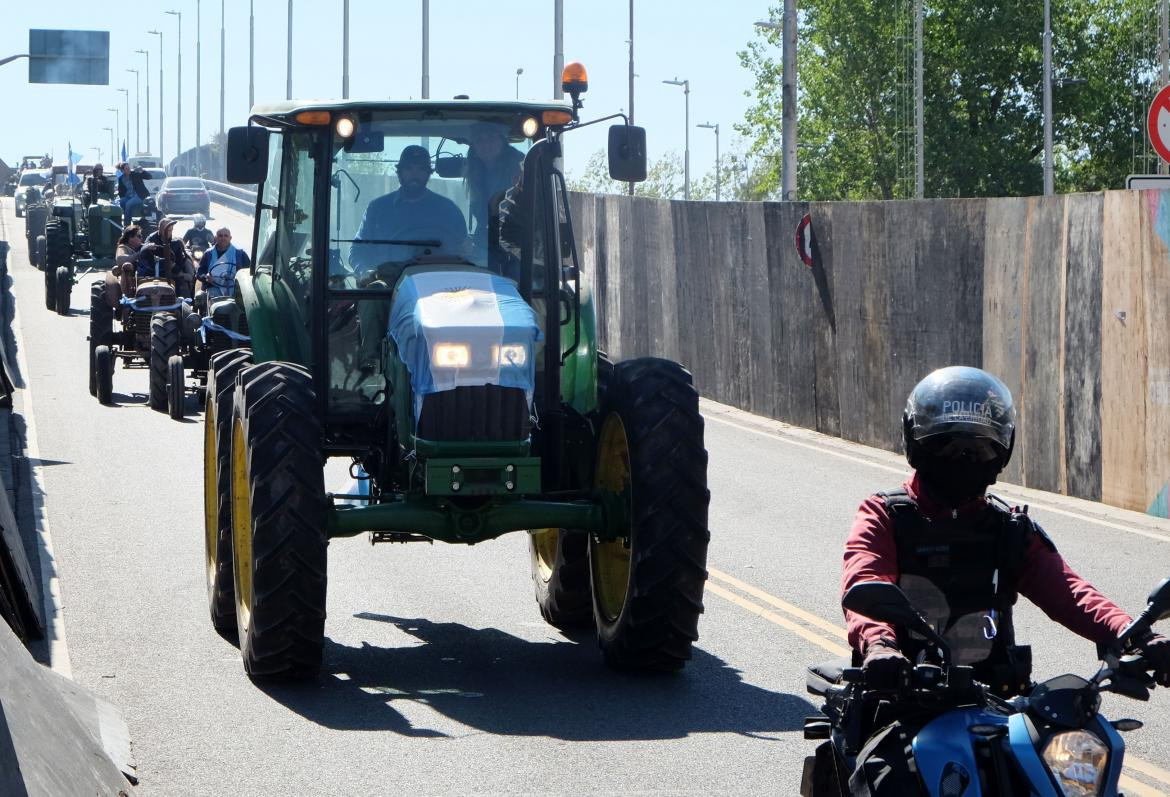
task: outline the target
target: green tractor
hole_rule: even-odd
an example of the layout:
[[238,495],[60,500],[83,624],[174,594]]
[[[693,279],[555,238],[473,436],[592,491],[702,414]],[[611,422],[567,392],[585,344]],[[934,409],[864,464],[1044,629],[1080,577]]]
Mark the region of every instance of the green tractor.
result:
[[[252,269],[237,275],[237,295],[251,333],[250,347],[217,353],[209,365],[205,419],[205,561],[211,622],[224,635],[237,634],[245,669],[252,677],[309,678],[320,671],[326,610],[326,555],[330,540],[367,534],[371,542],[443,542],[470,545],[518,531],[527,533],[536,599],[544,619],[559,628],[594,625],[605,662],[621,670],[677,671],[692,654],[706,579],[708,496],[703,424],[690,374],[676,363],[653,357],[613,363],[597,350],[592,292],[579,264],[561,158],[563,137],[578,127],[585,70],[571,64],[564,85],[573,102],[288,102],[254,107],[248,127],[233,128],[228,139],[228,179],[258,186]],[[645,179],[645,131],[625,123],[609,128],[611,177],[624,182]],[[324,468],[329,458],[347,458],[358,488],[327,493]],[[463,229],[453,233],[446,221],[454,205]]]
[[45,281],[45,302],[48,309],[64,316],[69,313],[72,288],[78,277],[78,268],[83,274],[96,269],[112,267],[118,238],[122,230],[122,210],[116,203],[102,198],[87,207],[76,197],[64,196],[54,199],[44,229],[45,244],[42,263]]

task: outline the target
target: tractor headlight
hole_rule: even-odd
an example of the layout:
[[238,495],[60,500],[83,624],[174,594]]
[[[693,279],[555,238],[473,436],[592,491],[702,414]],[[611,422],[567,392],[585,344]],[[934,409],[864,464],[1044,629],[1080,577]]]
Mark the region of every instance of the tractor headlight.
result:
[[497,363],[498,367],[524,367],[527,363],[528,350],[524,344],[505,344],[501,346],[492,346],[492,352],[493,360]]
[[465,368],[469,366],[471,361],[470,347],[466,344],[444,343],[439,343],[434,345],[431,356],[432,366],[438,368]]
[[1077,730],[1059,733],[1050,739],[1043,752],[1043,759],[1052,772],[1066,797],[1096,797],[1100,792],[1106,771],[1108,748],[1095,734],[1083,730]]

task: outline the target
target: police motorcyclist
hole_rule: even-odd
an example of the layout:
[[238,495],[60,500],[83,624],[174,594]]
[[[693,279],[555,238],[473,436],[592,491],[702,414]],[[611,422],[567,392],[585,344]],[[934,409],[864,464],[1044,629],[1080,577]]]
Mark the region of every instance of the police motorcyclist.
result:
[[206,218],[201,214],[195,214],[192,218],[193,226],[183,234],[183,243],[193,254],[197,252],[202,254],[216,243],[215,235],[206,226]]
[[[985,493],[1011,458],[1016,419],[1009,389],[999,380],[981,369],[957,366],[933,371],[911,391],[903,417],[903,439],[907,458],[914,472],[901,489],[878,493],[861,503],[844,550],[842,594],[857,582],[880,581],[896,583],[948,642],[955,664],[974,666],[976,678],[1002,696],[1018,694],[1030,684],[1030,649],[1015,646],[1011,612],[1017,596],[1023,594],[1053,619],[1083,637],[1100,644],[1112,642],[1132,619],[1079,575],[1063,559],[1048,536],[1023,511],[1010,509]],[[911,794],[921,791],[909,760],[908,746],[920,725],[894,711],[873,721],[875,729],[859,755],[849,784],[852,794]],[[895,688],[913,664],[932,658],[926,644],[898,628],[846,611],[850,646],[863,664],[866,687]],[[1150,633],[1136,644],[1153,666],[1158,683],[1170,686],[1170,639]]]

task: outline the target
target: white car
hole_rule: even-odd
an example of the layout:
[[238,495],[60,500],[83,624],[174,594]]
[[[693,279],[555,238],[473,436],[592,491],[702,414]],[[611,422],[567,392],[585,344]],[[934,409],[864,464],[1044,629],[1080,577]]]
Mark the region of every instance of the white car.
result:
[[144,180],[146,186],[151,195],[156,195],[158,191],[167,177],[165,171],[161,168],[148,167],[144,169],[146,176]]
[[23,217],[27,204],[27,192],[30,187],[35,187],[43,191],[48,185],[50,177],[49,170],[25,170],[21,172],[14,195],[15,213],[16,217]]

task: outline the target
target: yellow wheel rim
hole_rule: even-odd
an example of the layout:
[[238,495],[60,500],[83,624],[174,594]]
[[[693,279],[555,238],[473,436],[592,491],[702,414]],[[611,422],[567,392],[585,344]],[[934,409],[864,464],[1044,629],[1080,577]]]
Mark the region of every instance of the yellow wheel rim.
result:
[[251,506],[244,432],[242,422],[237,419],[233,424],[231,468],[232,531],[234,555],[234,579],[238,625],[242,631],[248,629],[250,624],[250,608],[252,600],[252,537]]
[[[618,618],[625,603],[630,579],[630,536],[609,542],[591,541],[590,549],[597,606],[607,622],[613,622]],[[616,413],[612,413],[605,419],[600,436],[596,477],[596,486],[608,492],[622,494],[629,507],[631,486],[631,471],[628,441],[622,420]]]
[[205,444],[204,482],[205,496],[204,506],[205,512],[205,559],[209,584],[213,583],[215,577],[218,529],[218,481],[215,430],[216,419],[214,401],[207,401],[205,413]]
[[557,558],[559,546],[559,528],[546,528],[530,531],[530,538],[535,557],[537,569],[540,579],[546,583],[551,579],[554,566]]

